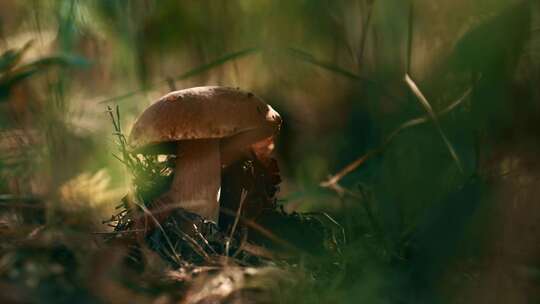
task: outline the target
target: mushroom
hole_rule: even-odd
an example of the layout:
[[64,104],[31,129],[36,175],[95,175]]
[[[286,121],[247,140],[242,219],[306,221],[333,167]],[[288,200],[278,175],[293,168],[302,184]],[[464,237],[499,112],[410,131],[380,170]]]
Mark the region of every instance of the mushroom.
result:
[[176,156],[174,177],[170,189],[158,199],[167,205],[165,209],[171,210],[179,207],[217,223],[219,214],[219,201],[221,182],[221,169],[259,149],[261,145],[271,150],[273,146],[272,138],[280,129],[281,119],[278,113],[254,94],[231,88],[214,86],[207,86],[175,91],[164,96],[144,111],[134,124],[128,142],[136,153],[142,153],[146,150],[167,143],[174,143]]

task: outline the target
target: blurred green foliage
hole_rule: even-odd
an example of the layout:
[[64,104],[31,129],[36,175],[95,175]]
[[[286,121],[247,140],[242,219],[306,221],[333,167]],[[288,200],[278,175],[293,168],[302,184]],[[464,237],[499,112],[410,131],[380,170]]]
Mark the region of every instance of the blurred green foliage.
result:
[[[347,242],[338,268],[323,258],[305,261],[306,267],[335,268],[326,275],[297,283],[291,291],[283,290],[282,302],[329,303],[534,303],[540,301],[538,274],[540,267],[540,210],[535,200],[540,169],[537,163],[540,113],[538,84],[540,80],[540,6],[534,1],[474,0],[440,1],[336,0],[284,1],[60,0],[26,1],[5,0],[0,3],[0,184],[0,228],[27,224],[36,213],[25,213],[22,219],[11,220],[12,204],[29,204],[28,196],[44,201],[47,207],[40,221],[77,254],[73,258],[83,264],[90,259],[74,239],[88,240],[88,232],[103,229],[98,222],[112,214],[112,208],[130,184],[123,166],[110,155],[115,151],[111,125],[105,112],[107,105],[119,105],[123,114],[122,129],[128,131],[135,117],[152,101],[170,90],[202,85],[226,85],[251,90],[271,104],[283,116],[285,124],[276,145],[284,180],[280,199],[288,210],[330,212],[346,230]],[[461,173],[432,120],[400,131],[387,145],[384,140],[404,123],[427,114],[403,80],[409,73],[437,114],[471,90],[463,102],[439,119],[441,128],[464,165]],[[364,154],[385,147],[341,180],[342,194],[318,184]],[[84,174],[105,168],[110,177],[105,184],[94,181],[76,186],[69,182]],[[0,248],[7,265],[22,248],[7,241]],[[35,302],[43,293],[7,276],[6,282],[24,290],[35,290],[29,297]],[[88,208],[99,210],[89,222]],[[82,293],[80,297],[92,302],[94,298]],[[79,283],[71,289],[84,293]],[[0,277],[6,278],[5,268],[0,267]]]

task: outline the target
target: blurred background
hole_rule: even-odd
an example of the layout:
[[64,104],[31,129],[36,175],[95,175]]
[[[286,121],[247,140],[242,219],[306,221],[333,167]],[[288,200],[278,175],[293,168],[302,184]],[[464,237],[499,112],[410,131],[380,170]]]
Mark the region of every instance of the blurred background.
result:
[[[537,1],[481,0],[426,1],[350,0],[270,1],[66,0],[0,1],[0,230],[2,234],[0,276],[19,290],[32,290],[31,295],[48,294],[49,287],[38,288],[13,276],[13,253],[22,230],[26,235],[45,225],[58,241],[75,252],[73,260],[80,265],[91,259],[92,243],[80,235],[107,230],[101,221],[110,217],[130,186],[130,175],[112,153],[118,152],[107,106],[120,108],[122,129],[127,133],[138,115],[152,102],[171,90],[206,85],[232,86],[253,92],[274,107],[285,119],[276,150],[283,178],[279,199],[288,211],[327,212],[343,226],[347,234],[342,270],[321,289],[290,297],[306,302],[365,303],[540,303],[540,167],[537,162],[540,137],[540,6]],[[351,163],[367,154],[366,161],[335,183],[319,185]],[[81,265],[75,281],[86,281],[86,267]],[[50,275],[26,270],[28,280]],[[71,290],[81,299],[85,284]],[[406,83],[405,74],[416,84]]]

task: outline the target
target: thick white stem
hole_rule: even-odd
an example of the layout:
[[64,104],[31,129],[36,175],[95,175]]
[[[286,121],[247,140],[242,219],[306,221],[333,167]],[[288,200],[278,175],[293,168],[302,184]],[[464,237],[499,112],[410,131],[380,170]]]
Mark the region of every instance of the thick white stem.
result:
[[217,223],[219,214],[219,195],[221,183],[220,148],[219,139],[211,139],[209,140],[195,140],[183,141],[178,144],[176,166],[172,185],[168,195],[174,203],[173,208],[177,206],[185,209]]

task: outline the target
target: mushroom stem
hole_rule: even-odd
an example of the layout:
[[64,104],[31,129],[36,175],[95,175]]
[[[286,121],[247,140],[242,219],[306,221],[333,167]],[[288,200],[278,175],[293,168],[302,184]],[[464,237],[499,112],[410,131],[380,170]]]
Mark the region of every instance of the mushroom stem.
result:
[[184,141],[178,144],[177,153],[176,167],[171,188],[168,193],[169,198],[173,200],[173,207],[180,207],[217,223],[219,212],[219,198],[221,182],[220,151],[219,139],[210,139],[206,140],[192,140]]

